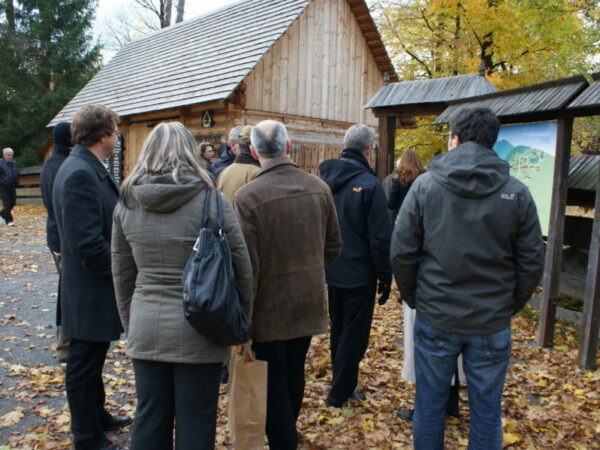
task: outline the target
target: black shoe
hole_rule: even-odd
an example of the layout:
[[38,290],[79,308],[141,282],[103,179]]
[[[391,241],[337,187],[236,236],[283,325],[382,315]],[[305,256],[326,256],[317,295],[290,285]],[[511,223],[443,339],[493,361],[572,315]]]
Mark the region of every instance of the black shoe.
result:
[[409,421],[413,421],[414,411],[414,409],[401,409],[396,412],[396,413],[399,418],[403,420]]
[[133,422],[132,418],[127,416],[113,416],[109,415],[101,420],[100,428],[104,431],[113,431],[118,430],[127,426]]
[[345,402],[340,402],[335,400],[330,397],[328,397],[326,403],[327,407],[342,408]]
[[366,394],[363,392],[356,391],[351,394],[350,399],[362,401],[365,401],[366,399]]

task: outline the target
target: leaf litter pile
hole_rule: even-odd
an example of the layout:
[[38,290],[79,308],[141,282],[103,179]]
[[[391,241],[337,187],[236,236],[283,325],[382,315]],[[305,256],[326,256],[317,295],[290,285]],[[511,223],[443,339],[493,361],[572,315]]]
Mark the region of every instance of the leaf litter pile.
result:
[[[0,290],[0,374],[0,404],[12,405],[0,418],[0,449],[61,449],[70,447],[70,420],[64,390],[64,370],[52,357],[54,341],[53,308],[42,307],[54,301],[36,300],[28,313],[44,315],[44,324],[33,325],[19,318],[22,311],[17,305],[29,296],[40,296],[36,280],[43,272],[52,270],[45,244],[45,212],[41,206],[18,206],[15,212],[19,226],[12,228],[0,227],[0,275],[3,283],[26,275],[29,281],[24,283],[20,297]],[[513,351],[503,396],[504,448],[542,449],[555,448],[591,449],[600,447],[600,371],[584,372],[576,364],[579,330],[568,322],[558,321],[554,349],[541,349],[535,343],[537,312],[529,306],[513,320]],[[307,360],[305,397],[299,423],[301,449],[372,449],[409,448],[411,444],[411,424],[396,417],[396,410],[413,406],[414,386],[401,380],[403,344],[401,306],[391,299],[384,307],[376,306],[369,349],[361,365],[358,388],[366,394],[366,401],[350,400],[343,409],[327,408],[325,403],[331,376],[328,336],[314,336]],[[112,413],[132,415],[135,408],[135,386],[132,365],[125,355],[123,342],[117,342],[109,352],[104,372],[108,408]],[[461,389],[461,419],[448,419],[446,431],[446,448],[466,448],[469,416],[466,389]],[[216,448],[231,448],[227,429],[225,389],[222,385],[219,407]],[[129,430],[108,434],[114,442],[127,446]],[[29,351],[33,357],[20,361],[15,356]]]

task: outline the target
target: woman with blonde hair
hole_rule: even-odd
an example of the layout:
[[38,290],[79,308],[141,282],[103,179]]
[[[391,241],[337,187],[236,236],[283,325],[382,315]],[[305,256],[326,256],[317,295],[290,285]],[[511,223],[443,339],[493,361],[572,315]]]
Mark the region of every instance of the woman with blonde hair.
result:
[[392,211],[392,218],[394,223],[403,202],[412,184],[417,177],[426,171],[417,153],[411,150],[403,152],[397,166],[397,175],[392,184],[388,202],[388,209]]
[[194,138],[180,122],[170,122],[157,125],[144,143],[139,159],[122,187],[121,198],[114,212],[112,238],[112,265],[117,304],[127,338],[126,353],[133,361],[138,401],[131,438],[131,450],[173,449],[174,422],[176,447],[182,449],[214,449],[219,379],[222,363],[227,359],[228,348],[215,345],[196,331],[184,318],[182,273],[201,228],[205,195],[211,195],[209,227],[216,229],[216,195],[221,195],[224,217],[224,229],[230,245],[236,276],[245,310],[249,313],[251,308],[253,283],[249,255],[238,222],[228,199],[215,189],[212,177],[204,170]]

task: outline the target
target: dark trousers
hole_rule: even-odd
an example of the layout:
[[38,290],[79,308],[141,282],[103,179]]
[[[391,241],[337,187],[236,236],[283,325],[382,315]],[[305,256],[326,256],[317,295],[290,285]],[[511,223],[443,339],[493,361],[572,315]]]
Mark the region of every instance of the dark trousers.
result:
[[16,204],[16,189],[0,189],[0,199],[2,202],[3,208],[0,212],[0,216],[8,223],[13,222],[13,217],[11,211]]
[[97,449],[106,438],[101,429],[100,425],[104,416],[109,414],[104,409],[105,398],[104,385],[102,378],[103,367],[109,346],[109,342],[94,342],[72,339],[69,346],[66,373],[66,383],[67,397],[71,415],[71,427],[74,438],[75,449]]
[[277,341],[260,343],[256,342],[251,345],[257,359],[268,361],[267,414],[266,432],[271,450],[293,450],[297,448],[298,438],[296,423],[300,412],[304,394],[305,380],[305,360],[311,340],[311,336],[282,341]]
[[131,437],[131,450],[169,450],[173,448],[173,429],[175,420],[175,447],[180,450],[195,450],[214,449],[217,409],[221,363],[198,364],[170,363],[133,359],[136,383],[136,389],[138,402]]
[[330,341],[333,370],[332,384],[328,398],[329,402],[335,406],[341,406],[352,394],[357,386],[359,365],[367,349],[373,315],[376,290],[376,282],[368,285],[355,288],[341,288],[328,286],[329,311],[331,324]]

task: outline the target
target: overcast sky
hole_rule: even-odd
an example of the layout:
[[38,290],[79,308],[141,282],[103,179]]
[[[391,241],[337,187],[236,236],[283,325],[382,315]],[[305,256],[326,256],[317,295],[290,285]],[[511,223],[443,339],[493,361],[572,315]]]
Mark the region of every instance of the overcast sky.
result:
[[[96,12],[96,19],[94,25],[94,33],[96,37],[101,39],[101,34],[106,32],[106,28],[102,25],[113,18],[116,12],[122,13],[127,10],[128,5],[133,5],[133,0],[99,0],[99,5]],[[184,20],[186,20],[240,1],[241,0],[186,0]],[[115,53],[110,51],[105,51],[104,58],[106,63]],[[176,14],[176,10],[177,0],[173,0],[173,10],[172,15],[174,21]]]

